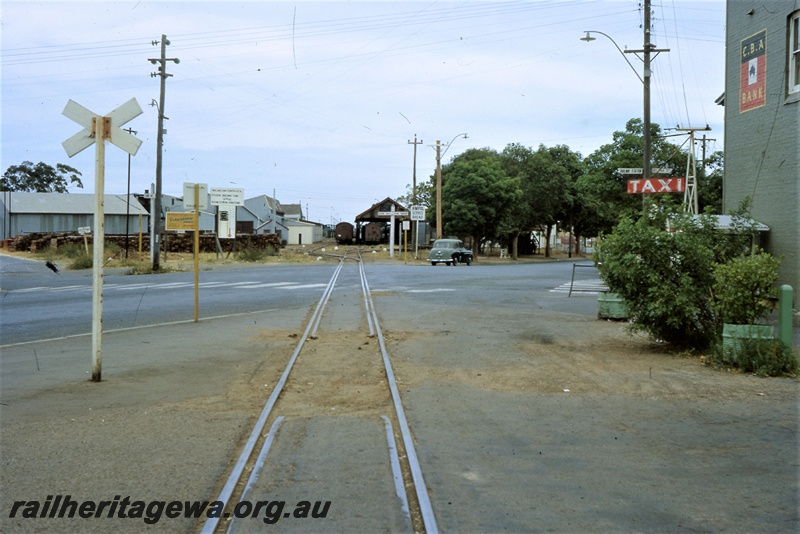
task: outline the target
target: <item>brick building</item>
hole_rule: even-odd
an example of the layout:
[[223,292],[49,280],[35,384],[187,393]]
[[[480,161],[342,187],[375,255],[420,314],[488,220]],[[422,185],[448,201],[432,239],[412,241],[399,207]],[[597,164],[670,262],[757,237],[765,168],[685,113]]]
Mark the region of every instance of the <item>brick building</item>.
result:
[[746,195],[752,198],[751,212],[754,218],[771,228],[761,243],[772,255],[783,256],[779,283],[792,285],[800,293],[800,38],[800,0],[727,0],[725,110],[725,166],[723,208],[726,212],[737,207]]

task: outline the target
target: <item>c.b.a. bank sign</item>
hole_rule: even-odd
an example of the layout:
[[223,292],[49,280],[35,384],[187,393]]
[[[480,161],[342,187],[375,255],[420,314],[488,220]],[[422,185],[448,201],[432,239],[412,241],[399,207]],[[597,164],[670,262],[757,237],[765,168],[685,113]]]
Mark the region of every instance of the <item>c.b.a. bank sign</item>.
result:
[[766,64],[767,30],[765,29],[748,37],[741,42],[740,98],[740,113],[764,106],[766,102]]

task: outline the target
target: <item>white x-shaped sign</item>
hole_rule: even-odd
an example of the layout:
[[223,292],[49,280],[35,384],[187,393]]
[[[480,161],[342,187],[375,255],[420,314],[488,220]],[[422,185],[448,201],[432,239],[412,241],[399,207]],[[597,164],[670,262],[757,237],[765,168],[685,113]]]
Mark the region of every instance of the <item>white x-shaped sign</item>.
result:
[[[102,127],[93,123],[100,123],[100,116],[70,99],[62,114],[85,128],[62,143],[68,157],[72,157],[96,142],[98,136],[103,140]],[[134,157],[142,142],[137,138],[121,129],[122,126],[144,112],[134,98],[105,115],[110,119],[111,124],[107,136],[110,142]]]

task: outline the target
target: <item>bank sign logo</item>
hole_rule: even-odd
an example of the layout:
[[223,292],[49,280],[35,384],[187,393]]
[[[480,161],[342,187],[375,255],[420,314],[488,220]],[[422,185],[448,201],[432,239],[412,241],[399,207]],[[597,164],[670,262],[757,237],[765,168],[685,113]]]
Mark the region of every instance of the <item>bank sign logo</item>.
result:
[[740,113],[765,106],[766,100],[766,49],[767,29],[761,31],[742,40],[741,49],[740,96]]

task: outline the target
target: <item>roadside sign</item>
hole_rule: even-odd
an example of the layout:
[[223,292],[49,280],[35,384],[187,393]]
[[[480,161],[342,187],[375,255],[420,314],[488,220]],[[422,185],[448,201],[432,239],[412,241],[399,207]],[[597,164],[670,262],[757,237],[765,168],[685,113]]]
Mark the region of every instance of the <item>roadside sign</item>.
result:
[[670,178],[654,178],[646,179],[628,180],[627,191],[630,194],[674,193],[680,193],[685,191],[685,177],[674,177]]
[[[185,209],[193,211],[195,210],[194,200],[195,196],[195,190],[194,192],[195,183],[184,182],[183,203]],[[208,184],[197,184],[199,187],[199,209],[203,210],[208,208]]]
[[218,206],[217,236],[221,238],[230,238],[235,237],[236,213],[237,205],[230,205],[222,204]]
[[[617,170],[619,174],[624,175],[643,175],[643,168],[618,168]],[[653,169],[653,174],[670,174],[674,170],[670,167],[657,167]]]
[[190,231],[194,230],[194,214],[190,212],[166,212],[166,231]]
[[411,218],[412,221],[425,221],[426,206],[413,206],[410,208]]
[[376,215],[383,217],[389,217],[393,216],[398,217],[405,217],[409,215],[409,211],[379,211]]
[[210,201],[211,205],[227,205],[240,206],[244,205],[244,188],[214,188],[213,186],[210,190]]

